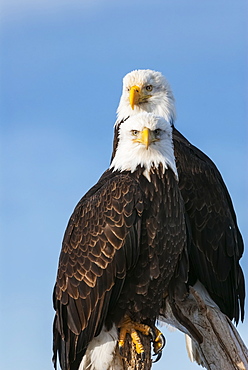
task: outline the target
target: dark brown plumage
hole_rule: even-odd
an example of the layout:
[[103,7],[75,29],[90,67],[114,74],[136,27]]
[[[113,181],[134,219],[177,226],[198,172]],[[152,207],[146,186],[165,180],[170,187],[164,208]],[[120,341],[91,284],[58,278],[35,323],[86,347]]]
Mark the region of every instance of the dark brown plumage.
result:
[[241,257],[244,249],[243,241],[238,227],[235,213],[231,199],[225,184],[220,173],[214,163],[202,152],[194,146],[177,130],[173,127],[173,137],[175,154],[179,178],[179,185],[189,220],[193,242],[189,254],[190,261],[189,282],[192,285],[198,278],[206,288],[214,301],[218,304],[222,312],[226,314],[232,321],[233,318],[237,324],[240,318],[243,322],[244,316],[245,286],[243,273],[239,263]]
[[[245,284],[242,270],[239,263],[244,249],[243,241],[238,227],[235,213],[230,196],[220,173],[215,165],[207,155],[194,146],[173,126],[173,143],[179,179],[179,186],[185,207],[188,224],[188,231],[191,236],[191,243],[188,251],[190,264],[188,284],[192,285],[198,280],[203,284],[212,298],[220,308],[222,312],[237,323],[240,317],[243,322],[244,316]],[[128,117],[115,126],[112,157],[113,159],[118,141],[118,133],[120,125],[125,123]]]
[[134,173],[107,170],[96,184],[78,203],[69,221],[64,237],[53,299],[56,312],[54,323],[54,355],[53,360],[56,368],[57,353],[62,370],[77,370],[90,340],[99,334],[104,324],[109,329],[114,324],[118,325],[126,313],[133,320],[153,325],[158,317],[164,296],[169,290],[173,275],[184,287],[188,272],[186,248],[186,229],[184,217],[184,206],[174,173],[170,168],[165,171],[160,167],[151,169],[151,182],[143,174],[144,168],[138,167]]

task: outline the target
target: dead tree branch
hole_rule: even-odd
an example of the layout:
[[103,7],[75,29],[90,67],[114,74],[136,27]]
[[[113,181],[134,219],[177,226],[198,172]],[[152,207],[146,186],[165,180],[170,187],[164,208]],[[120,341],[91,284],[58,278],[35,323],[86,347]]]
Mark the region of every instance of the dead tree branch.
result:
[[[161,313],[163,316],[162,320],[167,323],[175,327],[186,334],[186,343],[190,359],[209,370],[218,370],[222,369],[229,370],[248,370],[248,351],[239,334],[236,328],[228,318],[214,305],[210,304],[206,304],[201,295],[198,291],[191,287],[189,296],[186,300],[180,303],[180,309],[185,316],[192,322],[203,338],[203,342],[199,344],[188,331],[188,330],[179,323],[174,316],[168,299],[166,299],[166,304],[164,309]],[[152,366],[151,355],[151,344],[149,338],[141,335],[142,341],[147,355],[146,360],[142,362],[133,345],[130,338],[126,342],[124,349],[125,358],[121,358],[117,349],[116,351],[115,360],[118,359],[118,370],[150,370]],[[117,369],[114,365],[109,370]]]
[[191,360],[196,362],[209,370],[218,370],[222,369],[229,370],[248,370],[248,351],[239,334],[236,328],[229,319],[215,306],[206,304],[198,291],[191,287],[190,294],[186,300],[181,304],[180,308],[182,312],[194,325],[198,331],[202,334],[203,340],[200,344],[196,342],[192,336],[183,326],[178,323],[173,314],[169,302],[166,302],[166,309],[163,313],[164,317],[164,321],[172,325],[188,335],[186,340],[187,344],[188,353]]

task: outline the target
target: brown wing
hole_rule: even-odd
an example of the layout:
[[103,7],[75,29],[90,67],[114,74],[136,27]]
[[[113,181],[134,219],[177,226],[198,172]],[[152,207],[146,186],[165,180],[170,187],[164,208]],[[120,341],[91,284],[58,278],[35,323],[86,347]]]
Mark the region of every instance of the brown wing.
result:
[[131,267],[135,263],[139,253],[138,232],[142,207],[140,191],[135,182],[125,175],[117,175],[113,176],[111,172],[106,172],[103,179],[79,202],[72,215],[65,233],[60,257],[56,284],[54,290],[54,306],[56,313],[54,324],[54,361],[56,367],[56,358],[58,353],[62,369],[77,369],[88,344],[94,336],[98,335],[106,317],[110,300],[112,305],[118,299],[126,273],[127,266]]
[[[243,273],[239,263],[244,247],[242,237],[238,227],[235,213],[230,196],[221,175],[215,165],[205,154],[195,147],[178,131],[173,126],[173,137],[175,154],[179,178],[179,185],[185,205],[189,227],[188,231],[192,234],[193,242],[190,251],[190,272],[189,281],[192,285],[198,279],[202,282],[215,302],[219,305],[220,309],[230,318],[238,322],[241,312],[241,321],[244,317],[245,284]],[[126,120],[123,120],[115,125],[112,159],[114,157],[118,141],[119,126]]]
[[174,128],[173,134],[175,154],[179,178],[179,184],[191,228],[193,243],[189,254],[190,260],[190,283],[192,284],[198,279],[201,281],[220,308],[231,319],[239,320],[239,313],[241,310],[241,321],[244,317],[244,308],[245,290],[243,273],[238,261],[241,257],[244,249],[242,237],[238,228],[235,214],[230,196],[223,180],[218,170],[212,161],[203,153],[191,144]]

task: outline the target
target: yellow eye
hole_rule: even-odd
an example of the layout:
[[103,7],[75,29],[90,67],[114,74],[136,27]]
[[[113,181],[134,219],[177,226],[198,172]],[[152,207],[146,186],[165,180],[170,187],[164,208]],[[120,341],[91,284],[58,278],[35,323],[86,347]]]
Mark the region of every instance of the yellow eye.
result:
[[146,91],[151,92],[153,90],[153,86],[152,85],[148,85],[145,87]]
[[133,136],[137,136],[139,131],[137,130],[132,130],[131,132]]

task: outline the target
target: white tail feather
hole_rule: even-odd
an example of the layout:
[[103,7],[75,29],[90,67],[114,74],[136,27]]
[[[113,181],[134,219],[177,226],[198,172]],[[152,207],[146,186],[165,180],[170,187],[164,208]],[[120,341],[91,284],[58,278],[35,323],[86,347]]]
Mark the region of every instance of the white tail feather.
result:
[[101,333],[90,342],[87,349],[85,354],[79,367],[79,370],[118,370],[122,369],[121,363],[117,363],[119,359],[118,356],[114,356],[118,337],[116,326],[114,325],[110,331],[108,332],[104,326]]

